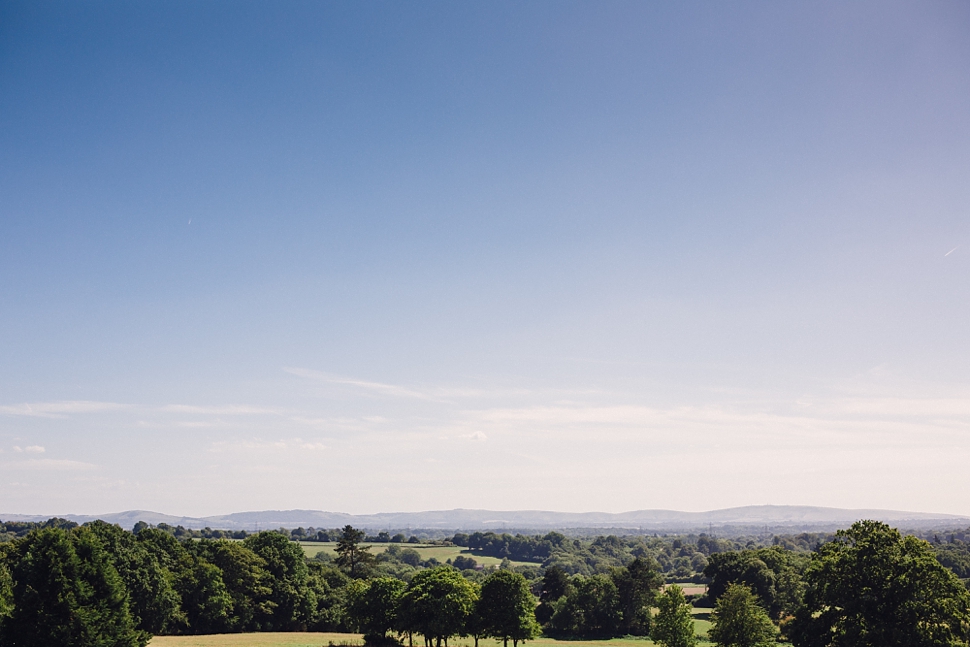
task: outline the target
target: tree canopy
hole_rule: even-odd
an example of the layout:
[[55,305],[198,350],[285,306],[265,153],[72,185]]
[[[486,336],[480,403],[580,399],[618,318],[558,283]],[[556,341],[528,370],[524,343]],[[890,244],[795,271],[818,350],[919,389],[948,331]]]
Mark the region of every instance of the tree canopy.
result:
[[429,646],[433,640],[438,647],[451,636],[461,635],[465,632],[466,622],[473,612],[479,595],[478,587],[464,578],[461,573],[449,566],[441,566],[420,571],[415,575],[401,598],[400,613],[402,630],[423,635]]
[[398,627],[400,600],[407,586],[403,581],[388,577],[380,577],[369,580],[355,580],[347,586],[347,609],[357,629],[364,633],[367,643],[378,643],[383,642],[388,632]]
[[777,631],[763,607],[759,605],[756,597],[745,584],[730,584],[719,599],[711,615],[712,626],[708,633],[709,638],[720,647],[768,647],[774,644]]
[[681,588],[676,585],[670,585],[657,599],[658,611],[650,634],[653,641],[664,647],[695,647],[697,640],[695,633],[691,606],[687,601]]
[[501,640],[506,647],[511,639],[516,646],[521,641],[532,639],[538,634],[539,628],[535,618],[536,601],[530,590],[528,583],[521,574],[505,570],[499,570],[487,576],[482,583],[477,613],[484,620],[483,625],[485,634]]
[[804,604],[792,624],[790,635],[796,647],[947,647],[966,646],[970,641],[970,595],[956,576],[939,563],[928,543],[911,536],[904,537],[886,524],[874,521],[861,521],[837,533],[835,540],[824,545],[815,553],[805,575],[807,590]]
[[0,628],[0,644],[11,647],[145,647],[150,635],[137,629],[129,611],[128,595],[122,579],[112,564],[96,535],[88,529],[65,530],[60,528],[45,528],[16,541],[9,555],[14,563],[11,572],[13,609]]
[[376,557],[369,552],[370,547],[359,546],[366,537],[366,533],[347,524],[343,530],[335,550],[338,556],[335,563],[346,569],[353,578],[366,575],[368,570],[376,561]]

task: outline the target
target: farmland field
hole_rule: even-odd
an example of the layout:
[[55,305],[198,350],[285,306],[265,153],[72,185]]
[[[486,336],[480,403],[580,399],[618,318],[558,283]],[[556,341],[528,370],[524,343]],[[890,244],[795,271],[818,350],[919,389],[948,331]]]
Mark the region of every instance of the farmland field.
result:
[[[419,544],[362,543],[361,546],[370,546],[372,554],[378,555],[392,545],[404,548],[412,548],[418,552],[424,561],[432,557],[443,563],[460,555],[472,557],[480,564],[487,566],[500,564],[502,560],[498,558],[479,555],[459,546],[444,546]],[[298,542],[303,548],[304,552],[308,558],[313,558],[318,552],[323,551],[335,557],[336,542],[305,542]],[[512,561],[512,565],[526,565],[530,562],[522,562]]]

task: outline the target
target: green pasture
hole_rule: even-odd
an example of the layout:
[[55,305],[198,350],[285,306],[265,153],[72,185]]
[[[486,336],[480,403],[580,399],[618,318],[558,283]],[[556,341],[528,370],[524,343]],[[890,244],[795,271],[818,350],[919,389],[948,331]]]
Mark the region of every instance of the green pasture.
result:
[[266,633],[222,634],[191,636],[156,636],[149,643],[149,647],[326,647],[332,643],[336,645],[363,645],[363,637],[358,634],[308,632],[304,633],[284,633],[264,632]]
[[[148,647],[327,647],[331,645],[363,645],[363,638],[358,634],[312,633],[251,633],[247,634],[227,634],[196,636],[158,636],[151,640]],[[651,640],[637,639],[617,639],[593,641],[562,641],[546,638],[541,638],[525,643],[530,647],[651,647],[655,644]],[[449,647],[474,647],[473,639],[449,639]],[[480,647],[494,647],[502,643],[492,639],[481,639],[479,643]],[[415,643],[415,647],[423,647],[423,641],[419,638]]]
[[[503,561],[499,558],[482,556],[459,546],[444,546],[420,544],[362,543],[359,545],[371,547],[371,554],[378,555],[392,545],[404,548],[411,548],[417,551],[424,561],[432,557],[443,563],[460,555],[472,557],[481,565],[498,565]],[[298,542],[303,548],[304,552],[308,558],[313,558],[317,553],[323,551],[335,557],[336,542],[305,542]],[[531,563],[512,561],[512,565],[528,565]]]
[[692,610],[694,621],[694,631],[696,635],[706,639],[708,630],[711,628],[710,615],[713,609],[709,608],[695,608]]
[[[363,639],[360,634],[338,633],[267,633],[225,634],[194,636],[157,636],[151,640],[148,647],[329,647],[329,645],[344,645],[363,646]],[[653,641],[647,639],[621,638],[606,640],[559,640],[543,637],[526,642],[527,647],[654,647]],[[704,638],[710,626],[709,617],[711,609],[699,608],[694,610],[695,620],[695,632]],[[449,641],[449,647],[474,647],[474,640],[469,638],[454,638]],[[481,639],[478,647],[496,647],[502,643],[491,639]],[[423,647],[423,642],[420,638],[414,642],[415,647]]]

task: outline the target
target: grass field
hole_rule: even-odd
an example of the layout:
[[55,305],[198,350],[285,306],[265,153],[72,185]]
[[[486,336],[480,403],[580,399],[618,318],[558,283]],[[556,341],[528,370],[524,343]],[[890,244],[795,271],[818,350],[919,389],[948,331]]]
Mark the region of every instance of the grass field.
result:
[[[461,555],[472,557],[480,564],[487,566],[500,564],[502,560],[499,558],[477,555],[468,550],[458,546],[442,546],[419,544],[398,544],[377,543],[373,544],[361,544],[361,546],[371,546],[371,554],[378,555],[391,545],[395,545],[404,548],[412,548],[420,553],[423,561],[433,557],[442,563]],[[335,556],[336,542],[299,542],[308,558],[314,557],[318,552],[322,551]],[[525,565],[531,563],[511,561],[512,565]]]
[[[148,647],[327,647],[332,644],[337,645],[364,645],[361,634],[333,633],[251,633],[249,634],[225,634],[201,636],[159,636],[152,639]],[[542,637],[528,642],[528,647],[652,647],[655,643],[646,639],[625,638],[591,641],[575,640],[565,641]],[[695,632],[700,636],[705,636],[710,627],[709,616],[711,609],[698,608],[694,610],[695,620]],[[456,638],[449,641],[449,647],[474,647],[474,641],[470,639]],[[495,647],[501,643],[488,639],[483,639],[479,641],[480,647]],[[424,642],[419,639],[415,642],[415,647],[422,647]]]
[[[331,644],[338,645],[363,645],[362,636],[355,634],[311,633],[252,633],[250,634],[226,634],[202,636],[161,636],[153,638],[148,647],[327,647]],[[651,640],[637,639],[617,639],[594,641],[562,641],[545,638],[528,641],[528,647],[651,647],[655,644]],[[449,639],[449,647],[474,647],[474,641],[467,639]],[[483,639],[479,641],[480,647],[494,647],[502,643],[488,639]],[[422,647],[424,642],[419,639],[415,643],[415,647]]]
[[327,647],[330,643],[345,645],[363,645],[362,635],[354,634],[332,633],[267,633],[231,634],[223,634],[196,636],[156,636],[149,642],[150,647]]
[[695,634],[702,637],[706,637],[707,633],[711,626],[710,615],[713,609],[709,608],[694,608],[692,612],[694,617],[694,628]]

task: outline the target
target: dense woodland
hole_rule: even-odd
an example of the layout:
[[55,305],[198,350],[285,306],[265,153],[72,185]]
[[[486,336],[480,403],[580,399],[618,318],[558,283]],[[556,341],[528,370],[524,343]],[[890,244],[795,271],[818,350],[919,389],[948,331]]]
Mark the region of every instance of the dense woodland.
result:
[[[712,639],[722,645],[753,645],[787,639],[802,647],[854,645],[967,645],[970,638],[970,530],[905,537],[884,525],[867,521],[835,534],[810,534],[724,539],[707,535],[570,537],[558,532],[534,535],[482,532],[457,534],[438,543],[467,549],[444,565],[414,549],[418,536],[384,533],[371,537],[349,526],[338,530],[299,529],[242,533],[137,524],[132,533],[100,521],[80,526],[59,518],[42,523],[0,522],[0,645],[145,645],[150,635],[305,630],[362,632],[370,644],[446,645],[450,637],[496,638],[514,645],[540,634],[565,638],[606,638],[625,635],[648,636],[669,647],[693,644],[690,605],[714,607]],[[301,541],[324,539],[337,542],[336,556],[324,551],[307,560]],[[686,596],[669,582],[706,583],[705,596]],[[502,565],[483,567],[475,557],[500,558]],[[867,582],[865,596],[853,590],[861,574]],[[115,636],[108,641],[84,642],[84,636]],[[375,556],[366,543],[388,543]]]

